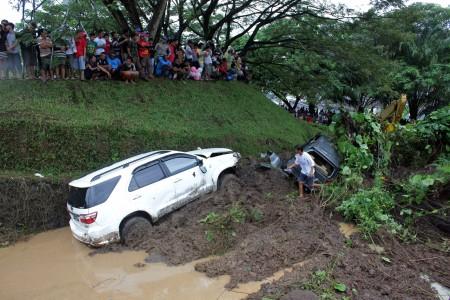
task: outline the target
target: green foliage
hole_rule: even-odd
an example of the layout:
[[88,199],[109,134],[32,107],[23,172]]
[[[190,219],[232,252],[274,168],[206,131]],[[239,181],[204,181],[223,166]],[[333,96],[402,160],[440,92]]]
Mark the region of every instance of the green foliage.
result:
[[356,221],[363,230],[364,232],[369,234],[375,232],[380,226],[392,223],[393,221],[390,211],[394,208],[394,200],[389,192],[379,187],[373,187],[370,189],[363,189],[352,195],[347,199],[343,200],[341,204],[337,207],[337,211],[342,213],[346,219]]
[[132,87],[125,87],[119,82],[52,82],[44,86],[40,82],[26,81],[2,81],[0,85],[2,92],[0,127],[0,168],[4,170],[58,174],[70,172],[86,172],[138,153],[158,149],[192,150],[198,147],[228,147],[247,155],[265,151],[269,148],[278,151],[291,148],[293,143],[303,142],[318,132],[315,127],[296,121],[268,101],[257,88],[238,82],[194,82],[156,81],[139,83]]
[[215,212],[211,212],[204,218],[200,220],[200,223],[206,225],[207,229],[205,233],[205,238],[210,242],[213,247],[213,251],[217,252],[221,252],[227,249],[231,246],[232,242],[236,235],[237,228],[247,222],[258,222],[262,221],[263,217],[262,211],[256,208],[246,209],[238,203],[234,203],[226,212],[219,214]]
[[249,212],[249,220],[252,222],[257,222],[255,223],[261,222],[264,216],[263,212],[260,209],[256,208],[252,208]]
[[323,300],[329,300],[346,299],[345,296],[342,299],[338,294],[347,293],[347,286],[343,283],[336,280],[333,275],[334,270],[336,263],[339,258],[340,254],[335,258],[328,265],[325,270],[320,269],[312,273],[309,277],[307,281],[302,284],[302,289],[310,290],[316,293]]
[[337,283],[334,285],[334,289],[339,292],[346,292],[347,288],[345,284],[341,283]]
[[412,167],[419,167],[432,162],[438,158],[441,154],[450,155],[450,147],[448,143],[450,139],[450,106],[448,105],[433,112],[423,120],[413,124],[409,124],[394,133],[393,138],[396,141],[393,148],[393,158],[395,166]]
[[[404,239],[415,239],[415,234],[409,227],[416,218],[432,214],[446,214],[448,204],[439,209],[431,209],[424,204],[431,194],[438,194],[441,189],[447,185],[450,180],[450,167],[448,151],[448,140],[450,119],[448,106],[432,113],[423,121],[403,127],[402,126],[393,134],[383,132],[377,120],[369,114],[345,114],[337,119],[333,131],[337,140],[338,149],[343,157],[341,176],[337,181],[324,187],[321,194],[327,205],[333,206],[349,220],[355,221],[367,236],[383,226]],[[428,166],[427,171],[414,173],[405,179],[392,177],[393,168],[404,158],[411,160],[417,156],[422,158],[415,161],[422,169],[431,160],[439,159],[433,164]],[[400,213],[401,223],[395,219],[396,211]]]

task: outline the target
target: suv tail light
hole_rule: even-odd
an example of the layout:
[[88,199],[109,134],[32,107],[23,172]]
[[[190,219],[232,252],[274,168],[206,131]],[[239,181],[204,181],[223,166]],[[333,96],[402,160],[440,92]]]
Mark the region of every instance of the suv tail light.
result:
[[80,215],[79,216],[79,221],[82,223],[87,224],[91,224],[95,222],[97,216],[97,212],[96,212],[88,214]]

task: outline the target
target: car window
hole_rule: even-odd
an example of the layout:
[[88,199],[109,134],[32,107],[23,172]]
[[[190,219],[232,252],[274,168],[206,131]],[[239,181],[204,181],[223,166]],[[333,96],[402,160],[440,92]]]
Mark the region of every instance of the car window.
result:
[[173,175],[184,171],[194,167],[198,165],[197,159],[192,157],[176,157],[169,159],[164,162],[171,175]]
[[68,203],[72,206],[78,208],[90,208],[103,203],[108,199],[117,184],[120,179],[120,176],[118,176],[95,185],[88,188],[69,187],[69,194]]
[[120,178],[120,176],[118,176],[101,183],[89,188],[87,191],[86,195],[86,199],[87,207],[93,207],[102,203],[106,201],[109,197],[113,190],[117,184]]
[[156,182],[164,178],[165,176],[159,164],[154,164],[154,165],[146,167],[140,169],[134,173],[132,178],[128,189],[130,192],[146,186]]

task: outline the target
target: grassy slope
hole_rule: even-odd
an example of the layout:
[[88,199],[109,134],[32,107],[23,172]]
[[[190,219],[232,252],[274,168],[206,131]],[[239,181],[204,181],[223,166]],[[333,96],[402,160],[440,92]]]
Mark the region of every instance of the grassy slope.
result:
[[220,146],[233,148],[248,156],[269,149],[277,150],[290,149],[294,143],[302,142],[314,135],[319,129],[289,117],[287,113],[270,103],[255,87],[235,82],[191,82],[155,81],[129,86],[116,82],[81,83],[77,82],[52,82],[45,85],[39,82],[19,81],[0,81],[0,166],[1,170],[24,171],[38,171],[56,174],[89,170],[133,154],[153,149],[174,149],[187,150],[198,147]]

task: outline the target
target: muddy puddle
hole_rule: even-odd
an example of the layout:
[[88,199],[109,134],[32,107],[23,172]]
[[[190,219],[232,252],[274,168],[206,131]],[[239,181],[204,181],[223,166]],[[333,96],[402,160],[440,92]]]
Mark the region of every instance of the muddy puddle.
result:
[[224,288],[230,279],[228,275],[215,278],[208,278],[205,274],[194,271],[194,265],[202,260],[179,266],[168,266],[162,262],[144,263],[144,259],[149,255],[143,251],[127,251],[120,253],[113,252],[99,255],[88,255],[92,250],[72,238],[70,229],[66,227],[36,235],[26,242],[21,242],[11,247],[0,249],[0,280],[2,287],[0,291],[0,299],[79,299],[81,294],[84,299],[220,299],[241,299],[258,290],[262,283],[281,277],[283,271],[279,272],[269,279],[261,282],[252,282],[242,285],[231,291]]

